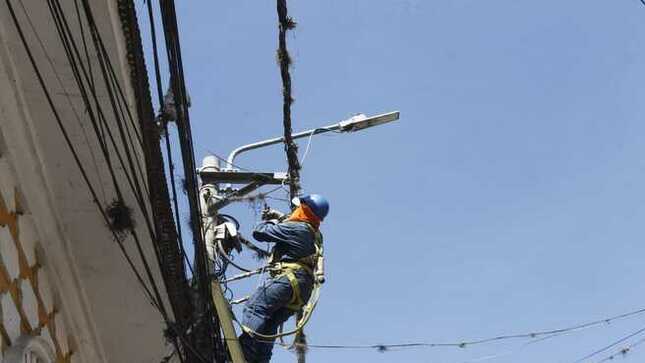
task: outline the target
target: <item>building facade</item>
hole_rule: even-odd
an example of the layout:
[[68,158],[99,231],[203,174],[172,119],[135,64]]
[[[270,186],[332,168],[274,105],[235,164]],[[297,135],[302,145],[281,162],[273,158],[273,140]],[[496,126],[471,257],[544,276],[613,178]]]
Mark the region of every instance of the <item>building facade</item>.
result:
[[[157,363],[173,355],[173,347],[164,336],[165,320],[173,320],[150,224],[153,213],[149,200],[146,160],[137,111],[137,98],[132,86],[132,54],[128,54],[127,33],[134,24],[123,20],[123,5],[132,11],[132,1],[86,0],[63,0],[50,2],[11,0],[0,4],[0,363],[49,363],[78,362]],[[120,199],[132,225],[118,232],[119,215],[113,216],[111,208]],[[155,284],[166,310],[164,316],[151,300]]]

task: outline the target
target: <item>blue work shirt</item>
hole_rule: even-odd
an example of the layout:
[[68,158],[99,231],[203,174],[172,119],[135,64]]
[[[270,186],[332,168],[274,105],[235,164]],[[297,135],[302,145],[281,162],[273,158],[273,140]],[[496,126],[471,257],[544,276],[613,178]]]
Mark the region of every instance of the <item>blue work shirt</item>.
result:
[[253,232],[253,236],[257,241],[276,243],[275,252],[280,261],[291,262],[310,256],[316,253],[315,240],[316,238],[312,228],[305,222],[288,221],[277,223],[270,221],[265,221],[258,225]]

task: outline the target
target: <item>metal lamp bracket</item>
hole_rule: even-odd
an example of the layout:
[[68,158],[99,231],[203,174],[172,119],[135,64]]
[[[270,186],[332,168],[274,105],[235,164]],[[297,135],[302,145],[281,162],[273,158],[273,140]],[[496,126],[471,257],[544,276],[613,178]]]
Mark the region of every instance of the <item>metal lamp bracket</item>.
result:
[[229,184],[246,184],[242,187],[223,196],[218,196],[218,200],[209,202],[208,211],[216,211],[228,205],[236,198],[242,197],[265,185],[280,185],[288,182],[288,177],[286,172],[257,172],[221,171],[203,168],[200,172],[200,176],[203,184],[218,184],[222,183]]

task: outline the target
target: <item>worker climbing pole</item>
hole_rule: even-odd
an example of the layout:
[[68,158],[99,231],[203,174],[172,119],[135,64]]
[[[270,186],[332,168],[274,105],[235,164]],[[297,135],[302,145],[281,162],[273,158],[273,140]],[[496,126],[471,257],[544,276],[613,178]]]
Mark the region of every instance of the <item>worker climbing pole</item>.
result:
[[[325,280],[323,237],[320,228],[329,211],[329,202],[319,194],[301,195],[300,164],[297,145],[293,140],[326,132],[353,132],[398,119],[398,111],[371,117],[359,114],[339,123],[299,133],[293,133],[291,112],[292,96],[290,68],[292,61],[287,48],[287,32],[295,28],[296,23],[288,13],[286,0],[277,0],[278,44],[277,55],[282,83],[283,136],[242,146],[232,151],[220,169],[220,157],[208,156],[199,171],[201,179],[200,198],[206,246],[212,283],[212,297],[221,325],[230,360],[234,363],[269,363],[275,345],[283,346],[296,352],[299,363],[304,363],[307,346],[304,328],[309,321],[318,302],[321,287]],[[239,222],[232,216],[220,214],[220,210],[235,201],[243,199],[263,185],[279,185],[274,191],[289,185],[290,210],[285,213],[272,209],[265,202],[261,221],[253,230],[253,239],[273,244],[270,255],[241,235]],[[288,173],[242,171],[234,162],[235,156],[243,152],[278,143],[283,143],[288,165]],[[227,299],[224,293],[234,282],[265,273],[269,275],[250,296],[240,298],[237,294]],[[266,262],[260,268],[248,268],[233,261],[233,254],[247,248]],[[237,319],[230,306],[246,302],[241,319]],[[226,275],[228,266],[243,271],[239,275],[230,277]],[[287,328],[283,326],[291,316],[296,316],[294,328]],[[293,343],[286,343],[283,339],[288,336],[294,336]],[[234,323],[238,325],[242,335],[237,338]],[[235,184],[245,184],[237,190]]]
[[[288,177],[258,173],[242,173],[233,169],[232,160],[225,171],[220,171],[218,159],[207,159],[199,173],[203,180],[199,198],[203,205],[203,222],[211,274],[215,280],[212,285],[213,301],[222,323],[230,357],[236,363],[245,361],[251,363],[269,362],[276,339],[280,339],[279,344],[286,345],[282,339],[289,335],[295,335],[294,342],[289,346],[297,352],[299,362],[304,362],[306,345],[303,329],[310,318],[318,300],[320,286],[324,280],[323,261],[323,238],[319,228],[330,208],[326,198],[316,194],[300,197],[300,166],[297,146],[292,135],[291,116],[291,79],[289,71],[291,60],[286,43],[287,32],[295,27],[296,23],[288,14],[286,0],[277,0],[277,7],[279,31],[277,57],[282,81],[284,135],[282,139],[288,162]],[[262,214],[262,221],[252,233],[256,240],[274,244],[271,255],[265,266],[255,270],[244,268],[233,262],[230,255],[244,246],[256,251],[263,251],[238,234],[239,224],[234,218],[218,214],[219,210],[236,198],[242,197],[264,184],[288,184],[293,210],[286,214],[266,207]],[[258,274],[267,271],[270,277],[249,297],[240,300],[247,300],[241,323],[236,319],[227,303],[231,304],[237,301],[226,301],[220,285]],[[227,179],[238,182],[246,180],[250,183],[237,191],[226,185],[222,189],[219,184]],[[242,270],[244,274],[229,279],[225,277],[226,268],[230,265]],[[295,328],[287,331],[281,327],[293,315],[297,316]],[[242,331],[238,342],[234,336],[232,321],[237,321]]]

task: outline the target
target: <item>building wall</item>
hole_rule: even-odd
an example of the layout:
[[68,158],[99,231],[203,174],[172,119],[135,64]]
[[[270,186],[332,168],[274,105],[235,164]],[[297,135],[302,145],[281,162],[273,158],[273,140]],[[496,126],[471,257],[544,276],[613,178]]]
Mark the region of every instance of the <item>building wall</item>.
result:
[[[49,348],[56,362],[73,362],[158,363],[173,350],[164,337],[165,324],[159,312],[150,303],[101,214],[117,197],[106,159],[100,152],[99,142],[91,126],[71,69],[57,34],[46,1],[12,1],[15,11],[65,128],[92,185],[96,188],[101,209],[97,207],[49,106],[18,35],[6,2],[0,2],[0,261],[0,302],[2,318],[0,328],[2,363],[22,362],[15,353],[27,345],[45,355]],[[122,28],[114,0],[91,0],[90,3],[118,80],[125,93],[130,114],[136,115]],[[166,295],[152,240],[146,226],[144,215],[126,181],[127,169],[116,165],[114,169],[116,181],[122,186],[125,204],[132,208],[136,231],[141,243],[141,252],[150,265],[152,276],[160,290],[162,297]],[[117,130],[107,91],[102,87],[97,56],[90,51],[87,61],[94,71],[99,102],[105,113],[107,129]],[[75,0],[61,0],[64,11],[68,16],[77,43],[82,44],[81,26],[85,29],[85,40],[90,41],[87,22],[76,19]],[[123,242],[124,250],[140,273],[145,270],[134,240],[129,236]],[[129,145],[108,146],[112,157],[128,148],[137,162],[143,166],[143,151],[137,141]],[[126,132],[137,135],[137,116],[126,128]],[[133,177],[145,186],[146,177],[144,168]],[[143,207],[151,211],[146,199]],[[144,274],[145,284],[151,285]]]
[[17,183],[13,165],[5,152],[0,158],[0,311],[2,318],[0,322],[0,354],[7,362],[14,361],[25,354],[35,354],[45,362],[70,362],[74,338],[67,329],[60,302],[60,298],[52,288],[49,275],[41,260],[42,248],[34,217],[26,207],[21,196],[24,192]]

